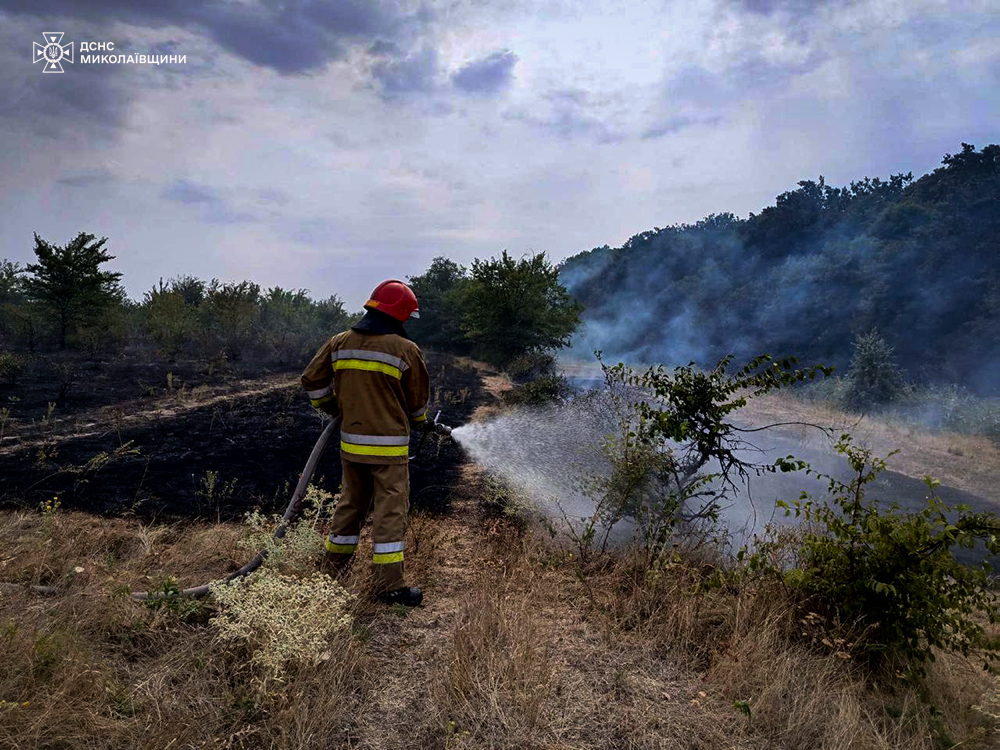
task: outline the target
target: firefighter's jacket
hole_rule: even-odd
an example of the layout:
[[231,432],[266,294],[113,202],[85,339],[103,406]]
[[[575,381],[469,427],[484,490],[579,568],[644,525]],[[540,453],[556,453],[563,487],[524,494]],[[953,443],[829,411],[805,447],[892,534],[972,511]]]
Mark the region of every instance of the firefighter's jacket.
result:
[[402,464],[408,461],[410,427],[426,423],[429,400],[429,377],[421,351],[415,343],[396,333],[374,333],[363,330],[352,329],[336,335],[320,348],[302,375],[301,381],[313,405],[329,413],[342,415],[341,448],[343,458],[356,462],[380,464]]

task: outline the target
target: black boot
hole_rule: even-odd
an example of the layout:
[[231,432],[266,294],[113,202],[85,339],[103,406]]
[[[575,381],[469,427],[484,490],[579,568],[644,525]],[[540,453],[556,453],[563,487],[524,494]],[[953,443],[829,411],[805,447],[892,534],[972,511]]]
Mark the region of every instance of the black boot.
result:
[[420,605],[423,599],[423,595],[420,588],[412,587],[404,587],[380,595],[380,601],[386,604],[397,604],[409,607],[415,607]]

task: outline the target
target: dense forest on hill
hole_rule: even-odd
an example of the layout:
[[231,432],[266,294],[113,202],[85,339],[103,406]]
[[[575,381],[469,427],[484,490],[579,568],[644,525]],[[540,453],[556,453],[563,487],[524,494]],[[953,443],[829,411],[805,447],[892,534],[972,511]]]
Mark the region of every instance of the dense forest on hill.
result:
[[658,228],[637,234],[620,247],[600,247],[569,258],[560,269],[560,279],[584,307],[585,329],[574,338],[575,349],[583,355],[594,349],[639,361],[711,363],[731,351],[743,358],[764,351],[837,365],[842,372],[851,358],[854,336],[876,329],[891,344],[908,377],[917,383],[960,382],[981,393],[996,393],[1000,365],[1000,145],[963,145],[960,153],[945,155],[942,167],[914,181],[911,173],[861,180],[840,188],[828,186],[823,179],[800,181],[797,189],[779,195],[774,204],[743,220],[730,213],[714,214],[694,224]]

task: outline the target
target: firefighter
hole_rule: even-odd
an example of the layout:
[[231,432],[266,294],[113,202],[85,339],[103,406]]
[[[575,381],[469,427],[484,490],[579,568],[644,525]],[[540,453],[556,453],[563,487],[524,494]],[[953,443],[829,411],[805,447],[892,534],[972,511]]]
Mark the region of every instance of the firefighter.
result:
[[348,330],[334,336],[320,348],[300,378],[313,406],[332,416],[341,415],[342,494],[334,513],[331,532],[326,543],[327,558],[334,571],[343,570],[356,550],[361,529],[370,508],[373,507],[373,559],[377,588],[381,601],[417,607],[422,601],[421,589],[406,586],[403,573],[404,541],[408,508],[408,458],[410,429],[426,427],[429,401],[429,377],[420,348],[408,338],[402,325],[411,317],[419,317],[417,298],[409,286],[399,280],[386,280],[377,286],[366,303],[364,317]]

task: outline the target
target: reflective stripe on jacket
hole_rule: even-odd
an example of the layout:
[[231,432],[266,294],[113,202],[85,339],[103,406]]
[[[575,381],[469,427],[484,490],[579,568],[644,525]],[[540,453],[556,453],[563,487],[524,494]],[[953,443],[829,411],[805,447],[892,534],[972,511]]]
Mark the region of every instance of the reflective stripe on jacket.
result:
[[429,398],[429,379],[423,356],[418,346],[408,339],[393,333],[375,334],[352,329],[336,335],[320,348],[302,375],[301,381],[313,405],[330,412],[333,400],[342,416],[341,450],[345,458],[357,462],[387,464],[407,462],[410,427],[426,421]]

